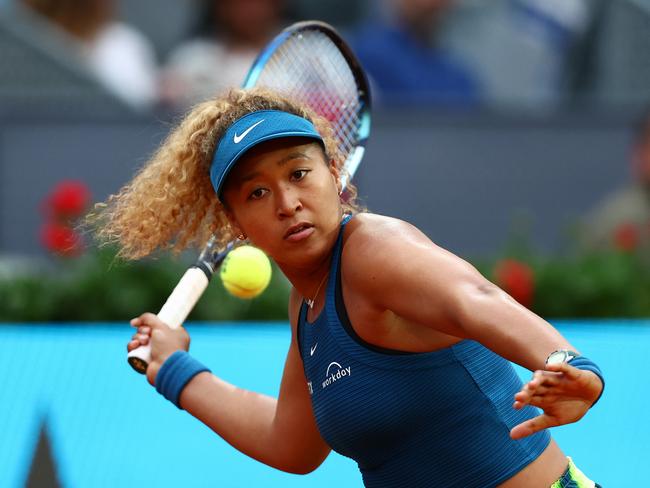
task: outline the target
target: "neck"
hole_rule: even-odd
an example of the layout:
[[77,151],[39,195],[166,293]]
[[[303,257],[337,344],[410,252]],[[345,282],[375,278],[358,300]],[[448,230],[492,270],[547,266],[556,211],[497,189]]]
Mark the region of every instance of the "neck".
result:
[[331,252],[326,258],[316,265],[307,269],[293,269],[289,270],[279,264],[280,268],[299,294],[306,300],[312,300],[317,301],[317,295],[321,295],[326,289],[326,283],[330,268],[331,258]]
[[341,216],[337,218],[337,225],[328,232],[322,247],[318,254],[308,261],[301,264],[275,261],[276,263],[293,286],[300,295],[307,300],[313,300],[318,298],[314,295],[322,295],[327,288],[326,283],[330,268],[332,258],[338,236],[341,228],[340,226]]

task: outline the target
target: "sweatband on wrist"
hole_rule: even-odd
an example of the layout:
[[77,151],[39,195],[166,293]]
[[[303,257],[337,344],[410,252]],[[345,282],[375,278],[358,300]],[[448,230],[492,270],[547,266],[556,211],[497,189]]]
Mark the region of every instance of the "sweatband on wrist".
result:
[[180,409],[182,409],[179,402],[180,396],[183,389],[193,377],[202,372],[206,371],[211,372],[208,368],[185,351],[176,351],[166,359],[156,376],[155,385],[156,390]]
[[597,399],[593,402],[592,407],[596,404],[602,395],[604,391],[605,383],[603,375],[599,367],[591,360],[583,356],[577,356],[568,362],[569,365],[578,369],[583,370],[590,371],[597,375],[600,379],[603,387]]

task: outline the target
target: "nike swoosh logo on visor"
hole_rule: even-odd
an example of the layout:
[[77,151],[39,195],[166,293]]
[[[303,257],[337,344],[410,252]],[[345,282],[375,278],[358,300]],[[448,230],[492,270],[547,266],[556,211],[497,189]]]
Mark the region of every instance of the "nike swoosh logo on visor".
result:
[[247,129],[240,135],[234,134],[233,140],[235,144],[236,144],[240,143],[247,134],[254,128],[258,125],[262,123],[265,119],[262,119],[251,126]]

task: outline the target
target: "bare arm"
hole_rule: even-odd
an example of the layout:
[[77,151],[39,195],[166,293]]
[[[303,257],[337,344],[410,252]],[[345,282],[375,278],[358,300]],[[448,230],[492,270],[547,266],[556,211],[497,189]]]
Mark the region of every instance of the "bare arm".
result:
[[549,427],[575,422],[581,418],[602,392],[603,384],[593,372],[576,369],[566,364],[559,366],[546,366],[545,359],[555,349],[575,349],[552,325],[518,303],[507,294],[482,276],[473,266],[435,245],[415,228],[403,222],[379,217],[372,231],[352,232],[345,249],[354,255],[347,261],[346,273],[352,277],[353,286],[371,300],[379,313],[388,310],[406,319],[457,337],[476,340],[503,357],[536,372],[533,377],[514,397],[513,407],[519,409],[526,405],[532,405],[543,409],[544,413],[513,428],[510,436],[520,438]]
[[[315,470],[324,460],[331,451],[319,434],[313,415],[308,391],[295,339],[296,321],[295,311],[290,311],[293,335],[286,360],[278,399],[236,387],[207,372],[201,373],[193,378],[182,392],[180,402],[182,408],[201,421],[233,446],[245,454],[275,468],[289,472],[302,474]],[[163,324],[154,324],[153,347],[158,330],[165,335],[169,329]],[[147,325],[152,326],[152,319],[148,316]],[[156,353],[152,346],[152,357]]]
[[558,348],[572,348],[568,341],[549,323],[521,305],[485,278],[469,263],[437,246],[416,228],[402,221],[380,217],[373,217],[381,220],[373,223],[373,232],[356,232],[351,234],[345,249],[353,254],[346,262],[347,275],[353,279],[355,288],[371,299],[377,311],[389,310],[405,319],[456,337],[476,340],[503,357],[532,370],[542,368],[549,353]]

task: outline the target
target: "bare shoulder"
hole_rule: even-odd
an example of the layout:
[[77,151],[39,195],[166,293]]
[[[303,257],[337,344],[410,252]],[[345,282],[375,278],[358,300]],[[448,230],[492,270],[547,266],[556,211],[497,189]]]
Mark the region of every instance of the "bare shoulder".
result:
[[402,220],[370,213],[362,213],[355,216],[346,227],[344,238],[344,245],[342,255],[343,276],[347,286],[365,293],[371,293],[374,286],[384,286],[392,279],[394,272],[399,270],[395,263],[403,263],[406,257],[413,256],[413,248],[425,248],[435,252],[436,246],[420,231],[414,226]]
[[371,213],[362,213],[357,215],[348,225],[346,229],[344,253],[344,259],[351,257],[356,260],[358,259],[365,263],[370,263],[383,260],[390,256],[406,253],[414,247],[425,248],[432,252],[446,252],[441,248],[433,243],[425,234],[412,224],[399,219]]
[[370,213],[360,213],[355,216],[348,225],[348,240],[359,240],[363,239],[364,243],[380,245],[383,243],[390,243],[397,240],[406,238],[410,239],[423,240],[432,243],[417,227],[403,220],[391,217]]
[[421,276],[427,278],[427,286],[435,291],[438,287],[449,287],[451,283],[466,279],[476,280],[475,270],[469,263],[432,242],[425,234],[416,227],[400,219],[365,213],[357,215],[349,224],[350,230],[346,229],[345,242],[342,258],[347,283],[367,294],[376,293],[381,289],[392,288],[397,285],[405,287],[414,282],[413,276]]

